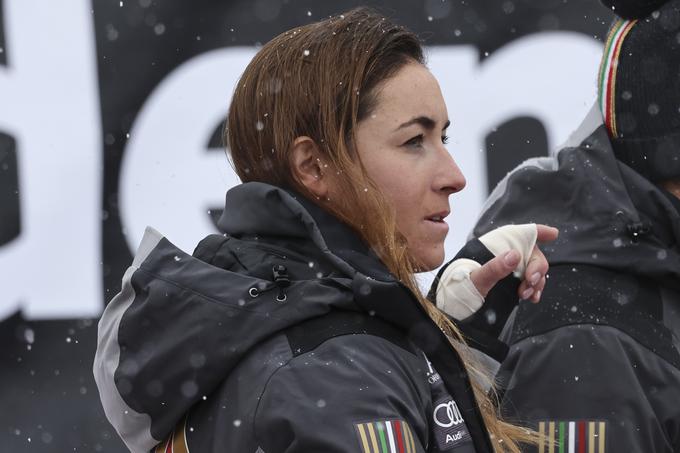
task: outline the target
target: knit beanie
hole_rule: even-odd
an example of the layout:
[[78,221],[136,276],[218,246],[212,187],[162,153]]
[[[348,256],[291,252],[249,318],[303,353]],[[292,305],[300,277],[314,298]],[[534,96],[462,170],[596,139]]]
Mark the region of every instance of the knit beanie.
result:
[[680,0],[628,0],[601,0],[622,17],[614,22],[607,37],[599,76],[599,103],[612,143],[617,158],[653,182],[680,178]]
[[663,5],[669,1],[667,0],[602,0],[602,3],[620,17],[626,19],[639,19],[648,16]]

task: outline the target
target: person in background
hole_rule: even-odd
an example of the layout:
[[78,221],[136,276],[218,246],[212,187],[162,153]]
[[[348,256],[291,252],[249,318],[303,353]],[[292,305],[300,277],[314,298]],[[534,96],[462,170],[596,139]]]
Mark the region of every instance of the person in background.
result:
[[[419,293],[413,273],[438,267],[444,260],[444,240],[448,231],[449,197],[467,184],[445,145],[449,118],[439,86],[426,66],[421,43],[414,34],[370,10],[361,8],[288,31],[264,45],[247,67],[233,94],[225,135],[233,164],[243,184],[229,190],[219,226],[224,234],[212,235],[201,241],[192,255],[185,254],[152,228],[148,230],[123,280],[121,292],[110,302],[101,318],[94,373],[106,415],[132,452],[187,452],[449,452],[464,453],[519,452],[521,443],[536,443],[537,434],[502,421],[486,391],[484,377],[454,324]],[[506,302],[512,304],[530,290],[536,303],[544,287],[547,262],[535,242],[554,240],[558,231],[540,224],[485,235],[463,254],[455,292],[465,313],[479,309],[487,292],[515,269],[522,281]],[[474,253],[487,254],[476,262]]]
[[[506,307],[486,303],[474,318],[463,321],[478,326],[493,312],[495,333],[510,344],[509,352],[494,356],[500,363],[501,408],[507,419],[529,424],[555,443],[555,450],[540,445],[539,452],[610,452],[679,453],[680,449],[680,0],[623,2],[610,0],[605,3],[621,16],[612,26],[607,37],[600,71],[598,104],[556,157],[531,159],[512,171],[491,194],[473,234],[478,237],[501,223],[545,222],[560,227],[560,239],[544,248],[552,269],[541,305],[521,303],[508,320]],[[436,293],[446,283],[437,281],[432,293]]]

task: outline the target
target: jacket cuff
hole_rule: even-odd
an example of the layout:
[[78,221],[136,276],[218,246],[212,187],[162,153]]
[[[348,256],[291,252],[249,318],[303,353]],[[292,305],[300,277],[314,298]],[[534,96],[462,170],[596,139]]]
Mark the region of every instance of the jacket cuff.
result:
[[[519,302],[517,292],[521,281],[511,274],[496,284],[488,294],[482,307],[472,315],[460,321],[452,319],[466,338],[470,346],[501,362],[508,353],[508,346],[498,338],[510,315]],[[436,291],[445,269],[455,260],[461,258],[471,259],[483,265],[495,257],[478,239],[472,239],[465,245],[451,261],[441,268],[434,280],[427,297],[429,301],[436,305]]]

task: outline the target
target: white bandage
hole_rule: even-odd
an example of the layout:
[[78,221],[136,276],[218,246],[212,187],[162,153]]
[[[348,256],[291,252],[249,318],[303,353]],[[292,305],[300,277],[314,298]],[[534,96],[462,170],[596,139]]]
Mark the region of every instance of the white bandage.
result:
[[[442,274],[437,287],[436,298],[437,307],[457,320],[462,320],[470,316],[480,309],[484,302],[484,299],[470,279],[470,273],[482,265],[470,259],[460,258],[449,264]],[[508,225],[495,229],[479,238],[480,242],[495,256],[499,256],[511,250],[517,250],[520,254],[520,261],[514,273],[517,278],[522,279],[537,239],[537,230],[535,224],[525,224],[523,225]]]
[[537,229],[535,224],[523,224],[521,225],[508,225],[500,227],[489,232],[479,238],[480,242],[495,256],[499,256],[512,250],[517,250],[520,254],[520,260],[519,264],[515,270],[515,277],[522,279],[537,240]]
[[484,299],[472,282],[469,275],[472,271],[481,267],[479,263],[470,259],[461,258],[450,263],[441,276],[437,287],[436,300],[436,304],[438,308],[457,320],[461,320],[466,318],[476,312],[483,305]]

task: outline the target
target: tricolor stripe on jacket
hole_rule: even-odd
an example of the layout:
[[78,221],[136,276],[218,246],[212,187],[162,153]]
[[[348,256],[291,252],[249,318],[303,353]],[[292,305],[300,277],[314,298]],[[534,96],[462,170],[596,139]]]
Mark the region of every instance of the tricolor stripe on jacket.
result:
[[387,420],[374,422],[360,423],[355,425],[360,444],[362,449],[362,453],[416,453],[416,450],[412,432],[407,422],[399,420]]
[[538,430],[541,436],[547,440],[547,444],[541,444],[539,447],[539,453],[606,453],[606,421],[600,421],[577,420],[569,421],[556,421],[541,421],[538,425]]

